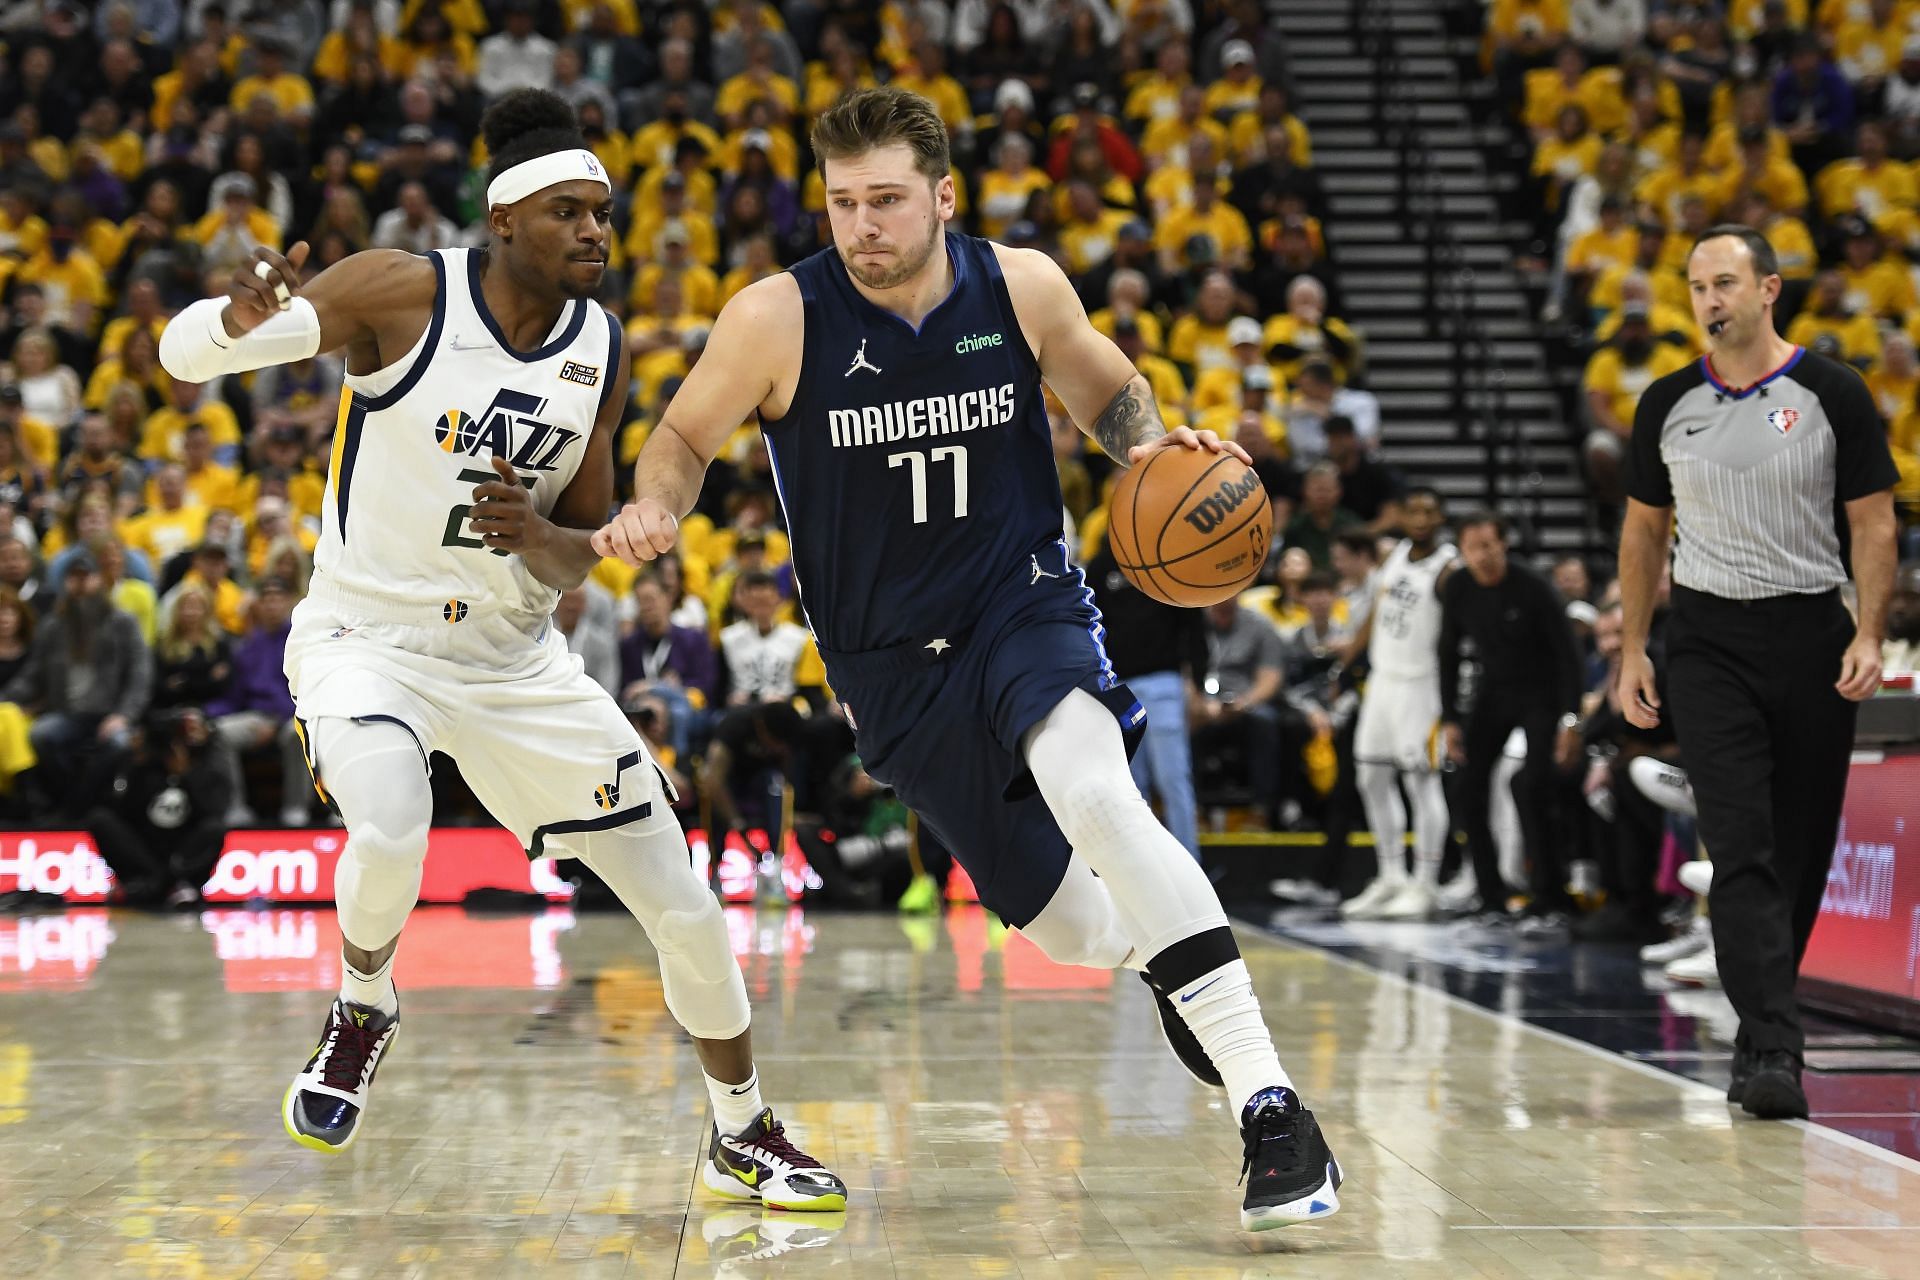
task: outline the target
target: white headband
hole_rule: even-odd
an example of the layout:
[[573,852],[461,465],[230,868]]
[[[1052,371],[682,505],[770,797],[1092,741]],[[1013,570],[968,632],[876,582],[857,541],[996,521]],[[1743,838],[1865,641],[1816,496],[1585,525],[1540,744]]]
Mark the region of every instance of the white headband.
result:
[[572,149],[539,156],[511,167],[490,182],[486,192],[489,205],[510,205],[551,186],[570,181],[595,181],[611,190],[611,185],[601,164],[592,152],[584,149]]

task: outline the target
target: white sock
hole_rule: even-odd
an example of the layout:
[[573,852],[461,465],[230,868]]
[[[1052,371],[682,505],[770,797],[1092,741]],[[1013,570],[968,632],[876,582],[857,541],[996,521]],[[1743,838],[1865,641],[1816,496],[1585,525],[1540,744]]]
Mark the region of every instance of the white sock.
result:
[[725,1135],[739,1134],[756,1120],[764,1108],[760,1092],[756,1070],[744,1084],[730,1084],[703,1073],[718,1128]]
[[1223,1077],[1236,1124],[1248,1100],[1260,1090],[1275,1086],[1293,1087],[1281,1064],[1258,1004],[1244,960],[1237,959],[1200,977],[1185,987],[1170,994],[1170,999]]
[[395,950],[375,973],[368,975],[357,971],[343,954],[340,998],[348,1003],[374,1007],[389,1015],[397,1013],[398,1005],[397,994],[392,978]]

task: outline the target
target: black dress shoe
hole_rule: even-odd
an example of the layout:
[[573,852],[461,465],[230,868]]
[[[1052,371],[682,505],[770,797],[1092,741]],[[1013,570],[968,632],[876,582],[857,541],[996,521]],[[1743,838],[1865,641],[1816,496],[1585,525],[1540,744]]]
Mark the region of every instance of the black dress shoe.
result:
[[1749,1051],[1737,1049],[1732,1062],[1730,1081],[1726,1096],[1727,1102],[1737,1104],[1742,1103],[1747,1085],[1755,1072],[1757,1056]]

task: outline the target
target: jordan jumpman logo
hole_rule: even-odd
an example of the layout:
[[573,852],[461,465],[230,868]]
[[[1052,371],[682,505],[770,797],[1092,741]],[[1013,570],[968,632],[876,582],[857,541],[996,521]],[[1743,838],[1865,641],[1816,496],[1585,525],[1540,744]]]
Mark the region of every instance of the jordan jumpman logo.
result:
[[877,374],[881,373],[880,368],[868,362],[865,356],[865,348],[868,341],[863,338],[852,364],[842,377],[850,377],[852,373],[864,369],[868,370]]
[[1029,586],[1035,585],[1043,578],[1059,578],[1063,575],[1046,571],[1041,568],[1036,553],[1031,556],[1032,570],[1032,576]]

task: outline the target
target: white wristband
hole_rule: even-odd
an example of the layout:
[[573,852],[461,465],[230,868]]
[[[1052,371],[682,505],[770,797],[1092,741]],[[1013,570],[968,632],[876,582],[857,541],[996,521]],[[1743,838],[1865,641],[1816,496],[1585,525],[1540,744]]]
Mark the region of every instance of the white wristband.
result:
[[171,377],[198,384],[224,374],[248,371],[311,357],[318,353],[322,330],[317,313],[307,298],[295,296],[287,307],[238,339],[227,334],[223,317],[228,304],[224,298],[205,298],[184,309],[167,324],[160,338],[160,361]]

